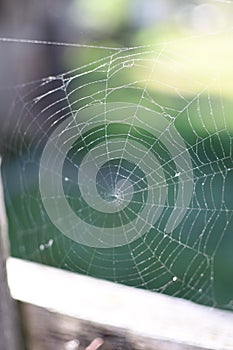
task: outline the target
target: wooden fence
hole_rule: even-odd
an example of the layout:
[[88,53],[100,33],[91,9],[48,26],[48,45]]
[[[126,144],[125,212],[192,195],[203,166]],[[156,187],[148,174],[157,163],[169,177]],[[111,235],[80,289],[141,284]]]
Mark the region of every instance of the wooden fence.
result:
[[9,257],[8,252],[7,222],[4,206],[2,185],[0,181],[0,350],[73,350],[82,350],[96,337],[102,337],[104,342],[100,349],[107,350],[169,350],[190,350],[211,349],[228,350],[233,349],[233,313],[195,304],[188,301],[101,280],[26,261]]

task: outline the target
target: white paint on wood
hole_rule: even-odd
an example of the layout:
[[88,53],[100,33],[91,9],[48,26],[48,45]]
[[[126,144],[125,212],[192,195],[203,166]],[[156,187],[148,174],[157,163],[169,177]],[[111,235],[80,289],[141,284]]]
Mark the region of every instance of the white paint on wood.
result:
[[233,313],[219,310],[200,305],[184,300],[105,281],[22,260],[10,257],[7,264],[9,284],[12,295],[15,299],[49,309],[63,314],[98,323],[126,329],[143,336],[202,347],[208,349],[233,349]]
[[4,203],[4,196],[2,183],[1,176],[1,156],[0,158],[0,350],[19,350],[23,348],[21,335],[17,311],[16,304],[11,297],[9,289],[7,282],[6,269],[6,260],[8,256],[9,247],[7,225],[7,220],[5,208]]

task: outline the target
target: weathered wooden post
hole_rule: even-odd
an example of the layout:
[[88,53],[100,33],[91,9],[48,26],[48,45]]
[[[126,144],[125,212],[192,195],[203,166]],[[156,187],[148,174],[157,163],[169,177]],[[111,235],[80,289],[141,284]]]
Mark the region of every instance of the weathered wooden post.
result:
[[[9,248],[7,232],[8,227],[4,203],[3,191],[1,175],[0,171],[0,350],[19,350],[23,349],[22,338],[20,332],[20,326],[18,317],[17,312],[17,306],[15,301],[11,297],[8,286],[7,280],[6,265],[6,261],[8,257],[9,252]],[[1,168],[1,157],[0,159],[0,170]]]
[[[136,350],[202,350],[206,349],[219,350],[228,350],[233,349],[233,316],[231,312],[223,311],[193,303],[185,300],[109,282],[16,258],[8,258],[8,246],[7,223],[3,197],[3,189],[0,176],[0,350],[22,350],[23,348],[16,303],[11,297],[8,287],[8,283],[14,299],[19,301],[21,321],[23,325],[27,350],[52,350],[65,349],[83,350],[96,337],[104,338],[103,350],[129,349]],[[8,275],[7,283],[6,266]]]

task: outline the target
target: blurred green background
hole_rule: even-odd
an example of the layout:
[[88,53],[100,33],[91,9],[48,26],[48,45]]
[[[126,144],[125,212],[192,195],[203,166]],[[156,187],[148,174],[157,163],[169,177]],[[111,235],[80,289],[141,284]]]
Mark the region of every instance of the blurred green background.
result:
[[[0,28],[2,37],[33,39],[64,43],[60,45],[18,42],[14,43],[0,42],[1,62],[0,66],[1,84],[0,148],[3,155],[3,177],[10,234],[12,255],[23,258],[141,288],[167,293],[217,307],[231,308],[233,297],[233,194],[233,145],[232,89],[233,73],[233,32],[231,28],[233,4],[221,1],[123,0],[109,1],[105,0],[45,1],[12,1],[0,1]],[[77,244],[62,235],[52,224],[46,214],[39,194],[38,179],[40,157],[48,136],[67,111],[67,102],[63,96],[68,97],[73,110],[92,104],[104,102],[132,102],[157,111],[174,124],[186,143],[192,158],[194,171],[195,189],[191,204],[183,223],[169,237],[164,234],[161,227],[156,227],[146,235],[145,239],[120,248],[106,249],[95,249]],[[106,81],[110,92],[106,96]],[[75,42],[81,45],[68,45]]]

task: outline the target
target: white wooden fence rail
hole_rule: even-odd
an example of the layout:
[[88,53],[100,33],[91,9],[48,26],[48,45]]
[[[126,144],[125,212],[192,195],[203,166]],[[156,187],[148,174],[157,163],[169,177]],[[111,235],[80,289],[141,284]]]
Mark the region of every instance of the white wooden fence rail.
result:
[[[7,224],[4,205],[2,187],[0,182],[0,350],[22,350],[22,345],[20,331],[20,325],[24,330],[24,338],[28,350],[52,350],[83,349],[82,344],[78,346],[80,339],[88,343],[91,339],[99,335],[111,339],[115,341],[106,340],[101,349],[132,349],[163,350],[208,349],[233,350],[233,313],[195,304],[189,301],[109,282],[14,258],[7,256]],[[17,322],[17,312],[19,308],[21,321]],[[7,284],[5,264],[7,260],[7,268],[8,282]],[[12,300],[10,296],[8,286],[10,287],[11,295],[18,303]],[[119,347],[118,341],[122,341]]]

